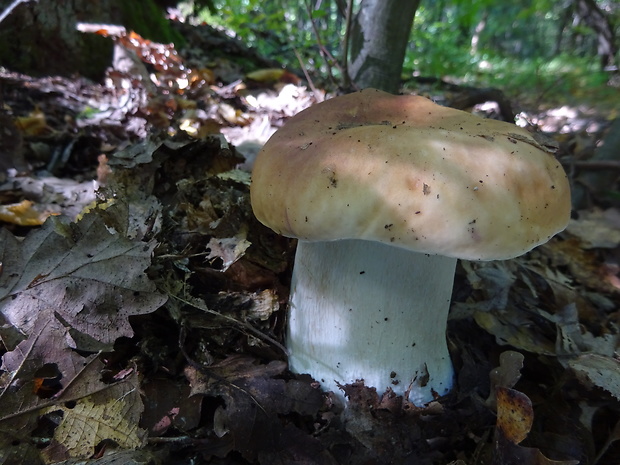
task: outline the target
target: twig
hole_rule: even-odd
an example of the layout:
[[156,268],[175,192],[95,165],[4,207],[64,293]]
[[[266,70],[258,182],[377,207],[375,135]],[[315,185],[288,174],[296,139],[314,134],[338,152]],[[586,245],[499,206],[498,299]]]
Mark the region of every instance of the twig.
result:
[[345,28],[345,33],[343,41],[342,62],[343,83],[344,89],[349,89],[351,85],[351,80],[349,74],[348,66],[349,60],[349,43],[351,31],[352,23],[353,4],[353,0],[347,0],[347,5],[345,19],[346,23]]
[[324,60],[328,69],[328,74],[332,82],[336,85],[338,85],[333,75],[332,67],[332,63],[339,71],[342,74],[343,71],[338,62],[323,44],[320,35],[319,31],[312,15],[312,10],[307,0],[305,5],[315,37],[320,53]]
[[174,444],[179,445],[190,444],[201,441],[196,439],[189,436],[179,436],[175,437],[150,437],[146,439],[149,444]]
[[176,296],[171,293],[168,293],[169,296],[185,304],[226,320],[235,326],[242,327],[257,337],[273,345],[282,351],[286,355],[288,355],[288,350],[279,342],[255,328],[247,322],[241,321],[231,317],[210,309],[203,305],[183,299],[183,298]]
[[39,1],[37,0],[14,0],[12,4],[7,7],[0,15],[0,22],[1,22],[21,3],[26,3],[30,1]]
[[312,91],[316,98],[318,102],[322,101],[321,95],[315,87],[313,82],[301,57],[296,48],[293,47],[293,51],[297,58],[301,68]]

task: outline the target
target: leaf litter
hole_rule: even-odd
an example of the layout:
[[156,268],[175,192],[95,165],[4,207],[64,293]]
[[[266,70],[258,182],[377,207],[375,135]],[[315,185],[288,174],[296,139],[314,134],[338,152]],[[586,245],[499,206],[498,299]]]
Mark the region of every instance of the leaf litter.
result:
[[[33,91],[40,104],[36,121],[44,121],[44,131],[24,132],[14,145],[22,174],[8,177],[0,192],[3,206],[35,201],[36,212],[63,213],[47,219],[40,228],[28,231],[18,217],[0,231],[0,297],[2,356],[0,384],[0,463],[128,463],[333,464],[384,463],[407,464],[614,464],[620,462],[620,423],[618,351],[618,208],[582,210],[560,236],[522,258],[501,262],[459,264],[447,337],[458,376],[455,391],[421,408],[389,392],[379,393],[359,383],[342,387],[350,398],[350,408],[342,412],[311,378],[287,372],[283,335],[294,242],[260,226],[250,211],[247,171],[257,148],[286,118],[324,96],[312,94],[263,63],[270,81],[244,80],[233,57],[190,55],[200,69],[185,65],[178,55],[164,67],[165,49],[132,34],[132,47],[143,46],[159,73],[149,85],[131,75],[149,76],[139,59],[127,70],[110,70],[106,86],[83,84],[79,95],[69,80],[2,74],[0,79],[20,100],[5,99],[18,109]],[[42,169],[47,167],[60,176],[73,164],[89,171],[62,185]],[[80,153],[64,134],[77,131],[86,150]],[[208,42],[215,33],[206,26],[191,31]],[[69,156],[41,162],[50,147]],[[70,113],[65,120],[45,119],[45,113]],[[83,179],[89,176],[96,181],[86,189]],[[120,88],[135,91],[127,100]]]

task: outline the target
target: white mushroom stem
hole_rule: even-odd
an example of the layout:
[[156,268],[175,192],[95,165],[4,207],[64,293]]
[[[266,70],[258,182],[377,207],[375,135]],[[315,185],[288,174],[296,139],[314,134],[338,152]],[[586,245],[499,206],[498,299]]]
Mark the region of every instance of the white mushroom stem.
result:
[[411,386],[409,398],[415,405],[421,405],[449,391],[453,383],[453,369],[446,344],[446,330],[456,259],[417,253],[380,243],[360,240],[343,240],[331,242],[298,242],[291,291],[291,307],[287,343],[291,371],[298,373],[308,373],[322,384],[323,390],[332,391],[343,400],[345,395],[337,386],[363,379],[366,386],[375,387],[380,396],[389,386],[400,396]]

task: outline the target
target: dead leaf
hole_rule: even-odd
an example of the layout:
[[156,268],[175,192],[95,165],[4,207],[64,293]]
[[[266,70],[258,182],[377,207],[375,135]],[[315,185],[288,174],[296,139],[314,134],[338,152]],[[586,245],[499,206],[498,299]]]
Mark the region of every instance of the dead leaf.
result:
[[616,400],[620,400],[620,362],[613,358],[595,354],[586,354],[580,356],[575,359],[568,362],[569,367],[574,371],[579,381],[588,387],[595,386],[603,389],[613,396]]
[[494,457],[491,465],[577,465],[581,462],[577,460],[564,460],[560,461],[552,460],[546,457],[536,448],[525,447],[511,443],[504,438],[500,436],[495,441]]
[[497,409],[497,398],[496,400],[497,387],[512,388],[518,381],[521,377],[521,370],[523,367],[524,355],[515,351],[506,351],[501,353],[499,358],[500,366],[492,370],[489,375],[491,387],[491,393],[485,404],[493,409]]
[[0,205],[0,221],[15,224],[21,226],[38,226],[44,223],[45,221],[52,213],[48,212],[41,212],[33,208],[33,202],[28,200],[24,200],[19,203],[7,205]]
[[134,334],[128,321],[129,316],[152,312],[161,306],[167,298],[157,292],[154,283],[149,280],[143,271],[150,265],[154,242],[147,243],[128,239],[107,229],[101,217],[94,213],[89,213],[79,223],[71,223],[66,217],[53,217],[38,230],[31,232],[22,243],[5,230],[0,231],[0,257],[3,263],[3,273],[0,277],[0,309],[6,321],[27,335],[31,335],[35,321],[33,315],[49,314],[56,315],[71,329],[88,337],[109,348],[120,335],[130,337]]
[[95,451],[95,447],[102,441],[111,440],[123,449],[136,449],[145,445],[146,441],[146,431],[138,426],[143,407],[139,389],[139,379],[137,374],[134,370],[123,382],[110,385],[105,390],[100,392],[96,391],[74,402],[64,402],[41,411],[42,414],[57,412],[62,412],[63,421],[54,431],[54,440],[62,446],[69,457],[91,457]]
[[521,350],[540,354],[551,355],[555,355],[555,342],[547,338],[542,330],[534,331],[531,329],[534,324],[543,322],[544,320],[539,319],[535,313],[523,311],[521,313],[514,309],[510,312],[478,312],[474,313],[474,318],[477,324],[484,329],[497,338],[498,343],[505,345],[510,345]]
[[150,435],[161,436],[172,426],[182,431],[188,431],[198,426],[201,414],[201,398],[197,396],[190,396],[189,386],[172,380],[164,379],[150,379],[142,386],[145,402],[145,410],[141,420],[141,425],[150,431]]
[[221,271],[225,271],[240,258],[251,244],[246,238],[246,233],[242,231],[237,236],[229,238],[211,238],[207,245],[208,255],[206,256],[207,260],[221,259]]
[[500,386],[496,387],[497,407],[497,428],[506,439],[515,444],[518,444],[526,438],[531,429],[533,423],[534,415],[531,402],[528,397],[518,391]]
[[300,78],[294,74],[282,68],[269,68],[265,69],[261,69],[251,72],[246,75],[247,79],[265,84],[272,84],[276,82],[281,82],[295,84],[299,84]]
[[557,461],[548,459],[538,449],[520,446],[521,442],[526,439],[531,430],[534,418],[532,403],[526,395],[518,391],[500,386],[496,388],[497,404],[497,422],[496,426],[493,465],[576,465],[580,462],[576,460]]
[[[95,354],[84,358],[71,348],[73,344],[67,328],[51,314],[40,314],[35,322],[31,336],[2,357],[3,375],[0,379],[0,437],[6,438],[6,442],[0,439],[0,450],[7,454],[13,454],[12,450],[23,442],[29,444],[31,432],[46,417],[57,418],[59,424],[54,432],[55,444],[53,448],[55,454],[61,453],[61,457],[86,457],[93,454],[95,445],[106,439],[113,440],[124,447],[134,448],[144,444],[145,432],[138,427],[142,406],[138,385],[138,377],[134,370],[126,377],[112,384],[101,381],[102,362]],[[55,374],[52,395],[41,396],[38,378],[44,372]]]
[[19,343],[15,349],[4,354],[2,358],[2,367],[4,371],[1,379],[0,404],[0,428],[5,429],[7,422],[11,425],[9,431],[19,437],[22,429],[29,427],[34,420],[29,414],[35,413],[39,407],[46,404],[47,400],[39,396],[37,380],[40,376],[38,372],[46,367],[58,373],[58,388],[54,394],[66,387],[68,381],[76,377],[83,365],[92,362],[92,358],[83,358],[71,349],[72,341],[68,330],[52,315],[47,314],[37,317],[32,333],[28,339]]
[[275,82],[279,80],[284,74],[285,70],[281,68],[270,68],[268,69],[261,69],[251,72],[246,75],[247,78],[258,82]]
[[16,118],[15,123],[16,125],[24,135],[31,136],[40,136],[49,134],[54,131],[47,125],[45,114],[38,107],[27,116],[20,117]]
[[616,248],[620,242],[620,212],[614,208],[606,210],[579,211],[579,219],[571,219],[566,229],[567,232],[580,239],[581,247],[585,249],[598,248]]
[[82,459],[84,460],[72,459],[56,463],[56,465],[151,465],[160,462],[152,452],[144,450],[122,450],[122,451],[107,453],[102,457],[96,458]]
[[255,459],[257,453],[271,453],[287,448],[288,444],[282,443],[283,424],[277,415],[295,413],[302,415],[315,415],[323,404],[321,392],[309,383],[295,380],[288,381],[273,378],[281,374],[287,366],[284,362],[274,361],[266,365],[258,364],[253,358],[242,356],[235,356],[200,371],[191,366],[187,367],[185,373],[190,382],[192,395],[199,394],[212,397],[221,397],[226,405],[217,407],[214,413],[215,433],[228,443],[228,447],[239,452],[248,460]]

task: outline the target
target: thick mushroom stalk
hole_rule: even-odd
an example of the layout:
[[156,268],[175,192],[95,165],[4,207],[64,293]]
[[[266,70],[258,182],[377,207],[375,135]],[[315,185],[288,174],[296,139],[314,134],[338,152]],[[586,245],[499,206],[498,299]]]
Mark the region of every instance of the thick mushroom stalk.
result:
[[453,382],[453,370],[446,344],[446,325],[456,262],[455,258],[417,253],[380,243],[360,240],[342,240],[330,242],[298,242],[291,292],[291,309],[288,330],[289,365],[294,372],[312,374],[326,390],[331,390],[342,399],[344,394],[337,386],[363,379],[366,385],[375,387],[380,395],[389,387],[397,394],[402,395],[409,390],[409,400],[420,405],[448,392]]

